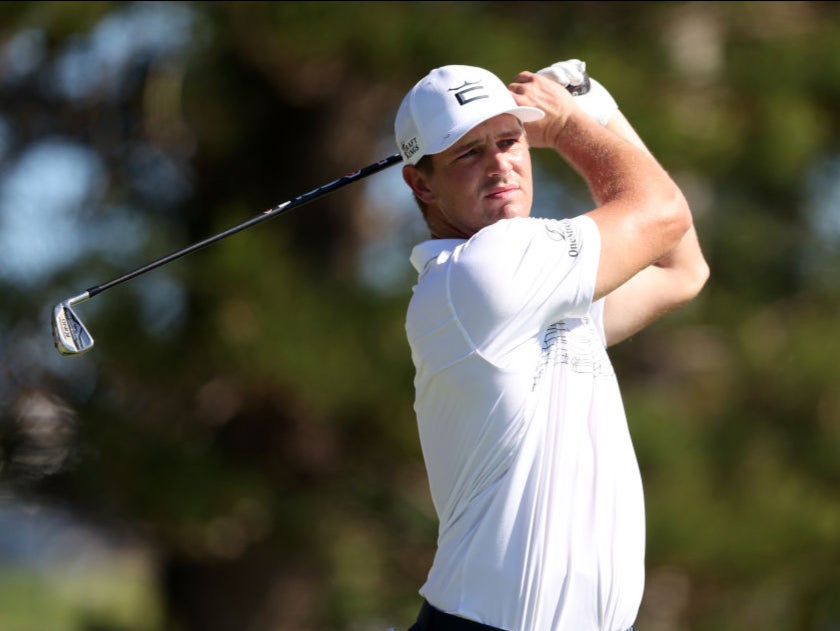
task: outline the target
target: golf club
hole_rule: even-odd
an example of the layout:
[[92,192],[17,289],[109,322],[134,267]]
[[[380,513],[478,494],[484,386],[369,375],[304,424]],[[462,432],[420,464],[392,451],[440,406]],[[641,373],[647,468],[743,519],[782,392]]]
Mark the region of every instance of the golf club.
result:
[[[263,212],[254,217],[217,234],[137,268],[103,284],[94,286],[77,295],[62,301],[54,306],[52,316],[52,327],[54,342],[59,353],[63,355],[78,355],[88,351],[94,346],[94,339],[74,312],[72,307],[85,301],[106,290],[212,244],[252,226],[301,206],[314,200],[367,177],[402,161],[401,154],[394,154]],[[588,76],[584,75],[583,84],[565,87],[574,97],[589,92],[590,82]]]
[[53,309],[52,326],[55,345],[61,355],[77,355],[90,350],[94,344],[93,338],[71,308],[106,290],[212,244],[264,221],[303,205],[400,162],[403,158],[398,154],[394,154],[272,208],[252,218],[210,237],[144,265],[105,283],[91,287],[82,293],[58,303]]

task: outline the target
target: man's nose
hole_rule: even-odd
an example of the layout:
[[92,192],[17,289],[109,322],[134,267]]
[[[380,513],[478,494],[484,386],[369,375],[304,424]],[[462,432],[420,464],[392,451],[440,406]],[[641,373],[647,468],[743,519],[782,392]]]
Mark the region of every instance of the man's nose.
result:
[[511,160],[509,155],[503,151],[498,149],[491,152],[490,153],[488,168],[488,175],[495,176],[505,175],[511,171]]

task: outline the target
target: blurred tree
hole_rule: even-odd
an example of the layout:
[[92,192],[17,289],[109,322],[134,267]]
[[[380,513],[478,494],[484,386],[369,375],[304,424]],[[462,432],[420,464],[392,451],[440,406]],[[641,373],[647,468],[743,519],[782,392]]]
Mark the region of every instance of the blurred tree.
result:
[[[412,415],[412,372],[401,321],[412,281],[407,269],[396,289],[381,293],[359,281],[366,250],[391,236],[360,184],[129,283],[79,309],[100,344],[83,358],[56,358],[46,328],[50,303],[170,252],[389,154],[391,120],[403,92],[431,67],[453,62],[488,66],[503,77],[572,56],[585,60],[689,195],[712,270],[711,284],[696,302],[613,350],[646,483],[649,520],[649,578],[639,626],[656,630],[769,628],[784,631],[827,629],[840,625],[840,497],[837,301],[837,162],[840,151],[840,5],[833,3],[412,2],[0,3],[0,290],[0,343],[6,360],[0,371],[0,464],[4,489],[18,498],[48,498],[115,532],[139,538],[152,547],[158,564],[162,628],[176,630],[359,629],[409,626],[433,548],[435,528]],[[569,209],[545,212],[576,212],[586,204],[580,181],[556,159],[539,154],[540,172],[556,172]],[[387,189],[385,199],[396,209],[408,201]]]

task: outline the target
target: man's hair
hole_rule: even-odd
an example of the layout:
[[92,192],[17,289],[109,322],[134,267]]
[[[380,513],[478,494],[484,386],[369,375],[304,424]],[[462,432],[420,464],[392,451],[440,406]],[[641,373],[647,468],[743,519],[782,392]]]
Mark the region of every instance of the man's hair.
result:
[[[426,154],[420,158],[420,160],[416,163],[415,167],[425,175],[428,176],[433,173],[433,163],[431,154]],[[428,205],[415,195],[413,195],[422,215],[428,224]]]

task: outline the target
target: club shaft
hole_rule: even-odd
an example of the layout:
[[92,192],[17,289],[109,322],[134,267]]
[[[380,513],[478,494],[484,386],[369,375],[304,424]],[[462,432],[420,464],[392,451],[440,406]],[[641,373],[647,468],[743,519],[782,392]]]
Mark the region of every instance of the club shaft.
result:
[[399,154],[395,154],[310,191],[272,208],[252,218],[196,243],[169,254],[102,284],[91,287],[73,299],[80,303],[79,298],[87,299],[106,290],[185,256],[262,222],[296,208],[362,179],[400,162],[402,158]]

